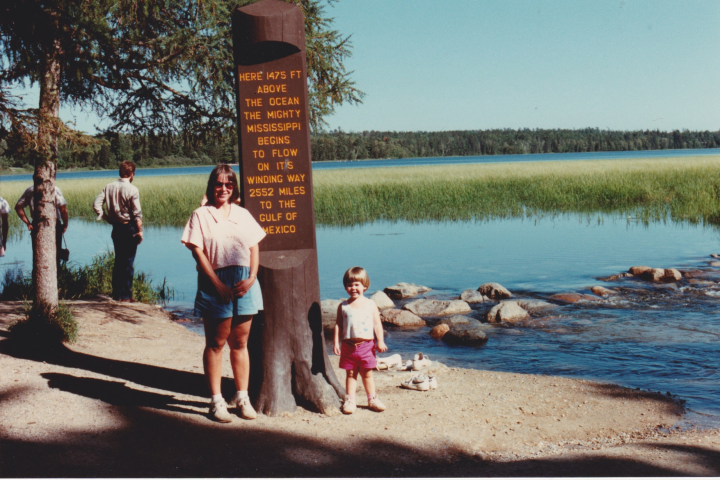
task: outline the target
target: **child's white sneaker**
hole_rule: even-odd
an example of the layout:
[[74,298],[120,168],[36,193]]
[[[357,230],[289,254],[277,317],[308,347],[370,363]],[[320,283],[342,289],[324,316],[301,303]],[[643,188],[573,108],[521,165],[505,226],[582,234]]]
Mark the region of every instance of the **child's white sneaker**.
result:
[[227,423],[232,422],[232,417],[229,413],[227,409],[227,404],[223,398],[219,400],[210,402],[209,413],[215,420],[221,423]]
[[234,396],[230,403],[230,407],[238,409],[241,417],[245,419],[255,419],[257,416],[257,414],[251,403],[248,396],[240,397],[238,393]]
[[381,412],[385,410],[386,406],[380,401],[377,395],[371,399],[369,399],[368,403],[368,407],[372,410],[377,412]]
[[347,398],[344,403],[342,407],[342,412],[345,414],[351,414],[355,412],[356,408],[356,404],[354,399]]

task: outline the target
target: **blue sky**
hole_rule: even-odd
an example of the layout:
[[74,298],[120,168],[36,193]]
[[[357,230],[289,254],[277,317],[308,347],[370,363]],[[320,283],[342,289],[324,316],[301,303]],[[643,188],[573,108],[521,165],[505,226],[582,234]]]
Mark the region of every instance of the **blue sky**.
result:
[[326,10],[342,33],[352,34],[354,55],[347,63],[359,88],[368,95],[361,106],[341,106],[328,121],[331,127],[351,131],[374,130],[427,131],[503,128],[575,128],[594,127],[624,130],[647,129],[720,130],[720,1],[680,0],[676,1],[610,0],[412,0],[342,0]]
[[[367,93],[363,104],[341,106],[327,120],[331,129],[340,128],[346,131],[380,130],[401,131],[429,131],[504,128],[577,128],[592,127],[623,130],[656,129],[720,130],[720,0],[433,0],[341,0],[325,10],[342,33],[352,35],[353,55],[347,62],[359,89]],[[80,129],[93,133],[96,118],[77,109],[63,107],[61,114],[65,120],[76,120]]]

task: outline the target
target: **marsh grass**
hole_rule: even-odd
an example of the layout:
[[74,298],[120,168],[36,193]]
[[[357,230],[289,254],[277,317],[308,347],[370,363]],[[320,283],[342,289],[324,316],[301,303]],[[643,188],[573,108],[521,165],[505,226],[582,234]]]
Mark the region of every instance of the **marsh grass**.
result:
[[[609,213],[630,215],[644,221],[670,220],[697,223],[720,224],[720,155],[655,159],[542,162],[330,170],[313,172],[317,223],[328,225],[352,225],[378,220],[438,221],[449,220],[477,220],[514,217],[536,217],[568,213]],[[137,178],[134,183],[140,190],[145,224],[183,226],[203,195],[207,179],[204,175]],[[91,202],[109,180],[105,179],[61,180],[57,182],[68,201],[71,217],[95,218]],[[5,182],[0,192],[12,205],[26,187],[18,182]]]
[[[58,293],[60,299],[71,299],[90,298],[100,295],[112,295],[112,272],[114,265],[114,253],[106,252],[94,257],[91,264],[82,266],[61,263],[58,275]],[[139,302],[152,304],[165,303],[174,297],[174,290],[168,284],[165,279],[158,285],[154,285],[150,276],[142,272],[135,272],[132,285],[133,297]],[[20,300],[32,298],[32,281],[29,275],[18,269],[10,269],[5,271],[0,287],[0,300]]]

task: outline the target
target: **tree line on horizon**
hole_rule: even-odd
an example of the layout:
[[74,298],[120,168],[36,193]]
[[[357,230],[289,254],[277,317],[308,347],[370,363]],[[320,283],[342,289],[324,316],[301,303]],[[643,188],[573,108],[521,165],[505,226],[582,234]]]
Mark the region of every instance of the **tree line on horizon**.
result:
[[[336,130],[311,135],[312,161],[319,161],[458,156],[551,153],[720,148],[720,131],[620,131],[586,128],[582,129],[504,129],[430,132],[383,132],[379,131],[347,132]],[[77,145],[60,145],[58,156],[58,168],[115,169],[122,161],[132,160],[140,167],[209,165],[222,162],[235,164],[238,160],[237,136],[231,133],[214,136],[131,134],[109,132],[96,136],[98,142],[79,149]],[[0,141],[0,169],[31,167],[33,163],[27,154],[6,155]]]

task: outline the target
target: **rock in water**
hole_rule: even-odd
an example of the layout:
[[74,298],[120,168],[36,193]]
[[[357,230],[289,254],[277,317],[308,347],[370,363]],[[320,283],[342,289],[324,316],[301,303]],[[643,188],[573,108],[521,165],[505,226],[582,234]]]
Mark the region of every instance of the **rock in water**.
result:
[[442,339],[445,334],[450,330],[449,326],[445,324],[440,324],[436,326],[430,331],[430,336],[433,338],[438,339]]
[[601,299],[588,295],[576,293],[561,293],[559,294],[555,294],[548,298],[569,304],[584,301],[597,301]]
[[514,323],[523,321],[529,319],[530,317],[527,311],[525,310],[514,301],[508,301],[500,303],[491,309],[487,316],[487,321],[494,323],[504,322],[507,323]]
[[462,292],[460,299],[468,303],[482,303],[486,301],[486,297],[477,290],[469,289]]
[[337,316],[337,311],[338,307],[343,300],[336,300],[329,299],[321,301],[322,322],[324,330],[329,331],[333,330],[336,322]]
[[667,282],[674,282],[678,281],[682,279],[682,275],[681,272],[676,269],[672,268],[670,269],[664,269],[664,274],[662,278],[662,281]]
[[461,315],[454,315],[450,317],[440,320],[440,324],[444,324],[450,326],[462,324],[470,324],[478,321],[473,318]]
[[641,273],[639,277],[644,280],[656,282],[660,281],[665,275],[665,269],[652,268]]
[[460,324],[452,327],[442,337],[443,342],[452,345],[458,345],[477,346],[485,344],[488,340],[488,338],[485,332],[473,325],[464,325]]
[[647,266],[632,266],[628,271],[628,273],[632,274],[633,276],[637,276],[641,275],[645,272],[652,269],[651,267]]
[[512,296],[511,292],[501,285],[497,283],[485,283],[478,288],[478,291],[484,295],[492,299],[504,299],[509,298]]
[[534,299],[519,299],[515,301],[518,305],[524,309],[529,312],[536,312],[556,308],[559,306],[542,300]]
[[403,306],[403,309],[407,310],[419,316],[429,317],[433,317],[453,315],[467,313],[471,312],[471,308],[466,302],[459,300],[416,300]]
[[413,284],[402,282],[395,285],[385,288],[384,291],[390,298],[395,299],[400,299],[413,297],[431,290],[430,288]]
[[389,308],[394,308],[395,306],[394,302],[382,291],[376,291],[369,299],[373,300],[379,309],[382,310]]
[[426,322],[421,318],[407,310],[395,309],[388,309],[381,312],[381,320],[385,323],[391,324],[400,327],[414,327],[425,326]]
[[615,296],[619,293],[617,291],[600,286],[593,286],[591,289],[592,293],[601,297]]

